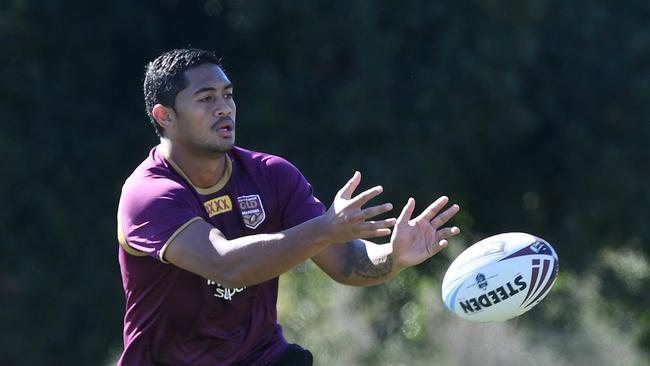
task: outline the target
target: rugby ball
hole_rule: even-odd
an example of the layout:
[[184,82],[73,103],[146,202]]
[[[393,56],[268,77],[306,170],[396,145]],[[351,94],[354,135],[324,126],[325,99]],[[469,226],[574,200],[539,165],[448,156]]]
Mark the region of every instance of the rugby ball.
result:
[[543,239],[526,233],[511,232],[491,236],[476,243],[464,250],[452,263],[445,274],[442,285],[442,297],[448,309],[463,319],[479,322],[493,322],[504,321],[518,316],[528,311],[544,299],[554,284],[559,268],[558,256],[552,246]]

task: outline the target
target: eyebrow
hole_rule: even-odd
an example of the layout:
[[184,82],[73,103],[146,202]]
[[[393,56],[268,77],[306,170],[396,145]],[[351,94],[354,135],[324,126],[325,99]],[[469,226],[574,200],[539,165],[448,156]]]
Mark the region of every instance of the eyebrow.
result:
[[[212,91],[217,91],[217,88],[213,87],[203,87],[194,92],[193,95],[195,95],[199,94],[203,92]],[[233,89],[233,85],[232,84],[228,84],[222,89]]]

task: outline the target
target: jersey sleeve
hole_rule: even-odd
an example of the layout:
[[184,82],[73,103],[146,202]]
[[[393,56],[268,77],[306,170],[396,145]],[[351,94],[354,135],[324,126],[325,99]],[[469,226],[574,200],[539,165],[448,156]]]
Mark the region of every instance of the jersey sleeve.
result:
[[180,184],[170,179],[160,178],[152,178],[138,182],[127,182],[123,188],[118,209],[118,240],[123,249],[129,254],[137,256],[151,256],[163,262],[167,263],[164,259],[164,253],[167,247],[180,232],[192,223],[200,218],[191,205],[193,196],[191,192]]
[[276,156],[274,156],[266,161],[271,173],[271,178],[274,182],[278,195],[282,209],[283,227],[287,229],[321,215],[325,212],[325,206],[314,195],[312,187],[307,181],[300,171],[292,164],[286,160]]

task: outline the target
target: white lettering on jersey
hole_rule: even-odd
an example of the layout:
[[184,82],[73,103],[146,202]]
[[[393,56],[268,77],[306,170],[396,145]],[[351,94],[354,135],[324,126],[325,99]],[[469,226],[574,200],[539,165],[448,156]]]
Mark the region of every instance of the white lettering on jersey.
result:
[[247,287],[235,288],[227,288],[211,280],[207,280],[208,286],[215,285],[215,292],[213,296],[224,299],[224,300],[231,301],[234,296],[238,293],[243,292]]

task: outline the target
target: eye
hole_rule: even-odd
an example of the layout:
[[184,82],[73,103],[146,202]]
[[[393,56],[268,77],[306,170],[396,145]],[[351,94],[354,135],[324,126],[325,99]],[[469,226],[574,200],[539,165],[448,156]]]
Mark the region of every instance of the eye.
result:
[[214,96],[210,95],[206,95],[198,100],[200,102],[210,102],[214,100]]
[[233,94],[232,92],[228,92],[224,94],[224,98],[227,99],[231,99],[233,98]]

